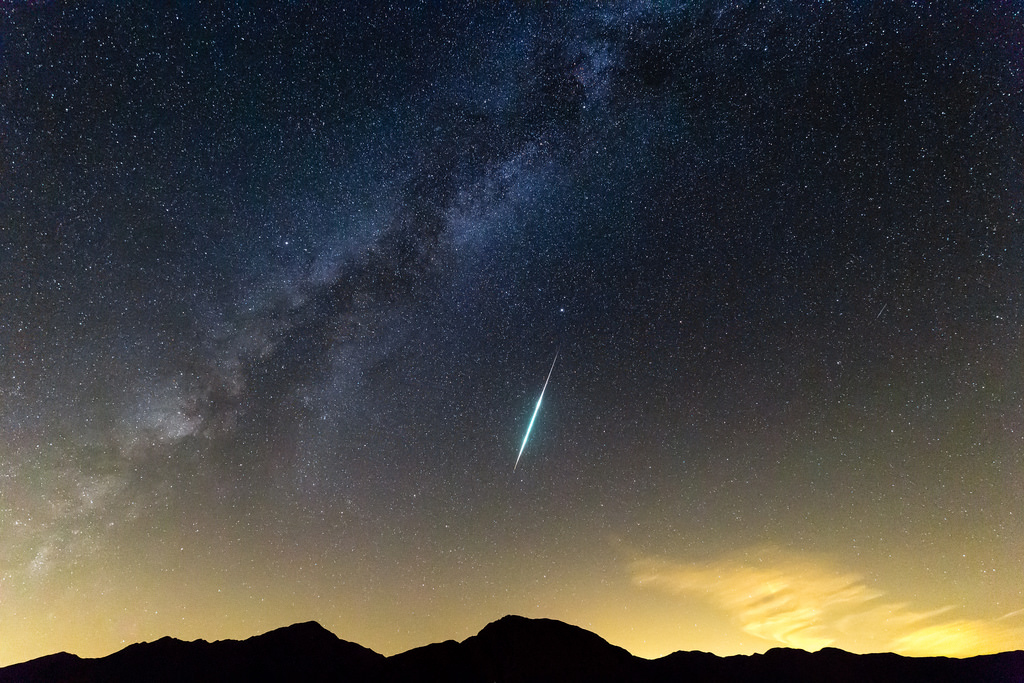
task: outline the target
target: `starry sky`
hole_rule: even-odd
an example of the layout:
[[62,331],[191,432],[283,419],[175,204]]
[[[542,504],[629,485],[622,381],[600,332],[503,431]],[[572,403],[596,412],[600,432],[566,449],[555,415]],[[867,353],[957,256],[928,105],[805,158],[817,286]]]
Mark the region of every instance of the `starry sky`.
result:
[[[567,620],[647,658],[681,649],[750,654],[777,646],[963,655],[1020,648],[1024,635],[1024,12],[1022,3],[732,1],[563,3],[193,2],[143,3],[14,1],[0,7],[0,666],[62,650],[99,657],[137,640],[242,638],[297,621],[316,620],[339,636],[388,654],[448,638],[463,639],[506,613]],[[515,459],[555,355],[557,359],[519,465]]]

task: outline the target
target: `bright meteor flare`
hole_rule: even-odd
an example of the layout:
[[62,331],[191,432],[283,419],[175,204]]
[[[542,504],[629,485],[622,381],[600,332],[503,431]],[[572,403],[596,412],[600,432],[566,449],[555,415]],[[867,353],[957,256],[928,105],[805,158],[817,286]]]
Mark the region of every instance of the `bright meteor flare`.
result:
[[544,394],[549,381],[556,361],[558,356],[557,350],[536,405],[526,431],[513,470],[515,471],[525,448],[535,420],[539,411]]

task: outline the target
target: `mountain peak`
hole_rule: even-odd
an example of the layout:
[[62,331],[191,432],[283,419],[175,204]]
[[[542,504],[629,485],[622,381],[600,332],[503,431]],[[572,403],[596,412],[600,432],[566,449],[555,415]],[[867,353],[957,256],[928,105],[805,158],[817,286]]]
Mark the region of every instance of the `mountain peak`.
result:
[[333,633],[314,620],[296,623],[269,631],[254,637],[261,640],[268,639],[295,639],[322,641],[334,641],[343,642]]
[[559,648],[584,649],[606,647],[614,648],[628,655],[626,651],[611,645],[605,640],[596,634],[583,628],[560,621],[546,618],[529,618],[517,615],[508,615],[487,625],[476,636],[469,638],[466,643],[475,638],[484,641],[502,641],[509,646],[526,645],[533,649],[545,649],[553,643],[558,643]]

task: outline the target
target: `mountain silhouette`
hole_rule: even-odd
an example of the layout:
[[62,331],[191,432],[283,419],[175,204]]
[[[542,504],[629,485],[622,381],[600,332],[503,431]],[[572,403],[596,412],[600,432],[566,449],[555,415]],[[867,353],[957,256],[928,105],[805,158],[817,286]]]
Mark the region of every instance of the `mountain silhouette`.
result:
[[554,620],[506,616],[461,643],[450,641],[418,648],[394,656],[388,659],[390,681],[450,681],[454,683],[468,683],[480,681],[589,681],[595,682],[631,680],[638,665],[645,661],[635,657],[625,650],[612,645],[592,632]]
[[342,640],[315,622],[299,623],[241,641],[183,641],[167,637],[153,642],[134,644],[104,658],[88,659],[62,652],[0,669],[0,683],[60,682],[75,683],[149,681],[158,683],[174,681],[263,682],[286,681],[394,683],[443,682],[447,683],[644,682],[659,683],[888,683],[1024,683],[1024,650],[960,659],[939,657],[917,658],[888,654],[857,655],[830,647],[814,653],[778,647],[763,654],[722,657],[702,652],[677,652],[655,660],[641,659],[584,629],[554,620],[506,616],[461,642],[449,640],[386,657],[357,644]]
[[212,643],[202,640],[188,642],[168,637],[149,643],[134,644],[106,657],[87,660],[65,652],[0,669],[0,682],[81,682],[86,683],[142,681],[157,683],[191,681],[312,681],[366,681],[378,678],[385,657],[359,645],[342,640],[315,622],[306,622],[278,629],[243,641],[225,640]]

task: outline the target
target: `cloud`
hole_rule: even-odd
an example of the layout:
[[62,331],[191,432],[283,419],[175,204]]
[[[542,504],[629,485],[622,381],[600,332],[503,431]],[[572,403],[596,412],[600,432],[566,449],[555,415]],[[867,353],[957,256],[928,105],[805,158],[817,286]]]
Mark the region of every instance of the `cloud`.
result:
[[1016,648],[1024,637],[1024,630],[991,620],[956,618],[951,607],[918,612],[903,602],[893,602],[886,593],[867,584],[861,575],[842,571],[821,558],[784,553],[774,548],[758,548],[737,556],[704,563],[678,563],[656,558],[641,558],[631,563],[630,570],[635,585],[681,595],[701,596],[728,613],[746,633],[783,646],[812,650],[833,646],[857,652],[888,651],[917,656],[967,656]]

